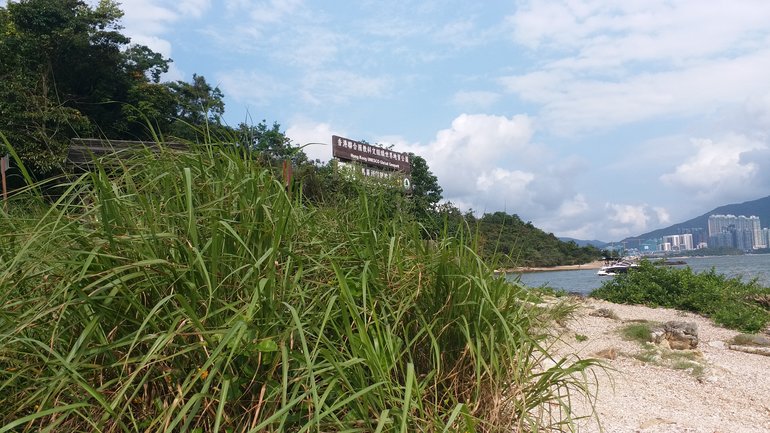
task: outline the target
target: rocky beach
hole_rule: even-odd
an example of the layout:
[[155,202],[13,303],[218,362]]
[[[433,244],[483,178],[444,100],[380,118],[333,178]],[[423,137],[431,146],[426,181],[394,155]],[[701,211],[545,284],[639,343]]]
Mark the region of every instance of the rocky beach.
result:
[[[733,339],[739,332],[717,326],[710,320],[697,315],[670,309],[615,304],[590,298],[578,298],[579,310],[566,324],[555,350],[562,355],[573,353],[581,357],[596,357],[605,359],[605,368],[596,368],[588,378],[596,394],[593,404],[596,411],[593,416],[589,401],[573,401],[572,409],[576,414],[586,416],[577,422],[578,432],[640,433],[770,433],[770,380],[766,379],[770,368],[770,356],[743,351],[751,348],[733,346]],[[697,347],[687,350],[670,349],[667,343],[658,345],[628,340],[621,335],[624,328],[634,323],[662,324],[668,322],[683,322],[697,330]]]

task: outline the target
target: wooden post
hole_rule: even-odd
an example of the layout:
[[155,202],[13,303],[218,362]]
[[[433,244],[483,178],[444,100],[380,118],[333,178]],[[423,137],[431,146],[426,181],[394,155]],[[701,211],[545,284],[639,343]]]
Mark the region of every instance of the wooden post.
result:
[[282,172],[285,185],[287,191],[290,187],[292,178],[292,168],[291,161],[287,159],[286,158],[283,162]]
[[8,160],[7,156],[3,156],[5,157],[0,157],[0,175],[2,186],[2,192],[4,209],[8,210],[7,209],[7,189],[6,178],[7,160]]

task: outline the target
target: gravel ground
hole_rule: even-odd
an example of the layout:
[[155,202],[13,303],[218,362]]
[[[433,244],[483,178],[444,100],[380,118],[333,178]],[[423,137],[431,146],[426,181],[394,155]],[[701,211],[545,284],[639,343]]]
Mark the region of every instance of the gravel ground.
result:
[[[639,433],[684,432],[695,433],[769,433],[770,426],[770,357],[731,350],[727,345],[736,332],[716,326],[709,320],[696,315],[669,309],[621,305],[586,298],[578,315],[566,325],[567,329],[558,350],[561,354],[575,353],[583,357],[593,357],[599,351],[613,351],[618,355],[613,359],[607,359],[607,370],[595,369],[598,392],[595,407],[603,431],[595,419],[580,420],[578,424],[578,432]],[[686,355],[701,367],[688,369],[676,368],[671,361],[656,359],[645,362],[637,358],[646,351],[640,343],[622,340],[619,332],[628,322],[638,320],[664,322],[672,320],[694,322],[698,325],[699,341],[698,349]],[[597,308],[610,308],[619,319],[590,316]],[[589,406],[583,402],[573,404],[573,409],[582,414],[590,414]]]

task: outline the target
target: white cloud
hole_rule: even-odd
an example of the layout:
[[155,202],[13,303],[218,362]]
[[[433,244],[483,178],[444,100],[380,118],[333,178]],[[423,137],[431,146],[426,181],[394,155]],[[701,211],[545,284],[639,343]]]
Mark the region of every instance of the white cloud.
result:
[[583,194],[578,194],[570,199],[562,203],[557,213],[560,218],[569,218],[578,217],[590,210],[590,206]]
[[[271,0],[267,1],[243,0],[225,0],[224,14],[214,17],[201,32],[217,43],[224,50],[231,52],[267,54],[272,57],[281,58],[287,55],[292,46],[302,46],[295,41],[301,40],[318,47],[313,38],[301,35],[309,27],[317,27],[323,30],[322,26],[325,21],[320,11],[310,11],[305,5],[303,0]],[[309,51],[310,56],[315,54]]]
[[745,115],[751,125],[762,131],[766,131],[770,129],[770,92],[767,93],[749,96],[745,105]]
[[[454,119],[450,128],[439,131],[433,141],[426,145],[405,144],[406,149],[424,157],[445,191],[445,197],[454,202],[462,201],[474,203],[476,209],[488,207],[483,198],[474,195],[484,193],[479,188],[488,184],[488,180],[495,177],[494,170],[504,166],[500,162],[511,155],[521,153],[528,154],[532,152],[528,149],[533,132],[530,119],[526,116],[516,116],[509,118],[498,116],[463,114]],[[513,173],[513,167],[508,166],[507,171]],[[504,172],[498,172],[497,176],[505,176]],[[490,191],[489,196],[500,196]]]
[[766,145],[742,135],[730,134],[717,141],[710,139],[693,139],[692,144],[694,151],[691,157],[676,167],[675,172],[662,175],[660,180],[668,185],[686,190],[700,200],[711,200],[722,197],[749,197],[758,193],[762,186],[754,184],[754,180],[760,168],[757,163],[741,159],[748,151],[767,149]]
[[258,2],[251,10],[250,16],[254,22],[258,23],[271,24],[280,22],[288,16],[299,10],[303,4],[303,0],[271,0],[264,2]]
[[451,48],[458,49],[466,48],[476,46],[485,41],[489,36],[489,30],[485,30],[479,27],[475,21],[471,18],[464,17],[462,19],[446,23],[439,28],[433,31],[433,38],[437,43]]
[[671,222],[671,218],[670,214],[667,209],[666,209],[662,207],[653,207],[652,209],[655,213],[655,215],[658,221],[662,224],[667,224]]
[[617,79],[584,78],[565,70],[540,71],[518,76],[506,76],[500,80],[507,90],[518,94],[522,99],[542,104],[542,116],[549,125],[564,134],[599,129],[615,128],[623,124],[670,116],[710,115],[716,106],[738,105],[757,92],[764,93],[770,91],[770,84],[762,71],[770,69],[770,49],[727,60],[718,59],[706,62],[688,68],[659,72],[638,73]]
[[444,189],[444,198],[465,210],[472,208],[480,212],[501,210],[518,215],[546,231],[581,238],[591,238],[611,236],[625,237],[665,221],[665,209],[655,209],[647,205],[613,204],[598,203],[577,189],[581,179],[588,174],[585,159],[574,157],[558,158],[547,148],[532,141],[535,132],[532,118],[522,115],[512,117],[462,114],[453,121],[451,127],[438,132],[435,139],[426,145],[409,144],[402,141],[397,146],[424,156]]
[[729,0],[671,2],[666,0],[624,1],[600,0],[531,0],[522,4],[513,15],[507,17],[515,41],[533,49],[555,48],[560,51],[572,50],[581,54],[575,57],[589,60],[600,58],[612,63],[651,58],[677,60],[707,55],[751,46],[757,32],[766,33],[770,10],[764,0],[744,0],[736,2]]
[[604,241],[618,241],[625,238],[638,235],[655,229],[669,223],[667,210],[660,207],[651,206],[646,204],[610,203],[605,203],[604,206],[598,206],[585,212],[580,219],[573,221],[571,225],[561,230],[567,236],[583,239],[590,239],[607,236]]
[[338,55],[340,47],[345,45],[345,38],[338,33],[316,26],[308,26],[294,29],[288,37],[282,39],[282,48],[273,54],[280,63],[306,70],[318,68],[333,62]]
[[539,59],[546,59],[527,72],[502,77],[500,81],[506,89],[524,100],[542,104],[542,116],[549,127],[564,134],[614,128],[625,123],[675,116],[709,115],[717,105],[742,104],[749,96],[770,92],[770,84],[762,72],[770,68],[770,29],[765,25],[770,19],[770,4],[763,1],[670,2],[662,0],[617,2],[606,0],[533,0],[523,4],[508,20],[514,41],[536,51]]
[[[124,12],[123,22],[125,27],[125,34],[131,38],[133,42],[146,45],[152,49],[161,53],[165,56],[171,56],[171,43],[162,36],[170,30],[172,25],[180,19],[181,13],[174,8],[175,2],[159,2],[148,0],[123,0],[120,7]],[[190,7],[194,6],[191,2]]]
[[386,76],[368,76],[345,70],[327,70],[308,73],[303,76],[301,88],[301,95],[305,101],[313,104],[332,103],[344,103],[354,99],[380,97],[386,96],[392,87],[391,79]]
[[216,74],[216,80],[217,84],[225,94],[237,101],[259,107],[264,106],[274,98],[278,97],[290,90],[280,83],[281,82],[270,76],[253,71],[249,71],[237,69],[232,71],[220,72]]
[[345,136],[345,134],[334,130],[328,123],[320,123],[304,118],[299,118],[294,120],[286,131],[286,136],[290,138],[295,145],[303,145],[312,143],[302,149],[310,160],[319,160],[323,162],[329,161],[332,157],[331,140],[331,135],[336,135]]
[[182,15],[190,16],[195,18],[199,18],[203,16],[206,11],[210,8],[211,4],[211,0],[177,0],[175,7]]
[[481,173],[476,180],[476,187],[478,191],[485,193],[490,193],[502,195],[510,199],[528,199],[527,194],[527,186],[534,180],[535,174],[519,170],[512,171],[499,168],[494,168],[492,171]]
[[144,45],[159,53],[166,58],[170,58],[172,51],[172,44],[167,40],[156,36],[140,34],[137,34],[131,37],[131,43],[134,44]]
[[608,212],[608,219],[613,222],[618,223],[625,229],[627,229],[631,232],[639,233],[647,228],[647,224],[650,218],[645,208],[647,206],[639,206],[616,204],[607,204],[606,209]]
[[576,192],[574,183],[583,171],[583,161],[576,159],[553,159],[549,149],[532,142],[534,131],[532,119],[524,114],[510,117],[475,114],[463,114],[454,119],[450,128],[439,131],[434,140],[426,145],[412,144],[401,142],[396,146],[423,156],[443,187],[445,199],[463,207],[484,211],[504,210],[519,214],[524,219],[534,221],[546,230],[563,229],[566,220],[575,225],[575,218],[591,220],[589,216],[592,210],[585,196]]

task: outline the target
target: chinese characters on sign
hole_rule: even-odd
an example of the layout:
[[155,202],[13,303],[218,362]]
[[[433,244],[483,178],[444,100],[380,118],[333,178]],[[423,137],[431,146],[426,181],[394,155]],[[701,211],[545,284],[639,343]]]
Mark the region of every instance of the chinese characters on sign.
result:
[[334,135],[332,136],[332,149],[333,157],[345,162],[354,162],[363,165],[363,173],[368,176],[386,178],[397,172],[407,177],[405,185],[408,184],[408,176],[411,171],[411,166],[408,154],[397,152]]

